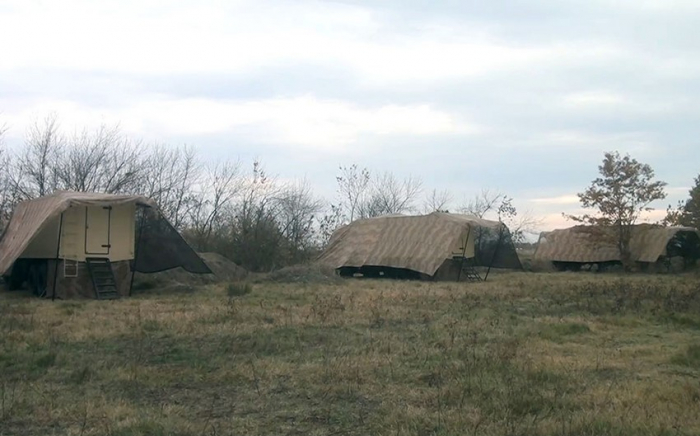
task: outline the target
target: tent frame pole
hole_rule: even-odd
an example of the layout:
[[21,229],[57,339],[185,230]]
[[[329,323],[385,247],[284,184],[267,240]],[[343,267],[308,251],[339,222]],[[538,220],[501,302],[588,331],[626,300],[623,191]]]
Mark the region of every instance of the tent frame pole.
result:
[[56,256],[55,260],[53,280],[52,289],[52,295],[51,300],[53,301],[55,300],[57,284],[58,280],[58,267],[60,260],[60,249],[62,240],[61,239],[63,222],[64,212],[62,212],[60,216],[59,222],[59,226],[57,242]]
[[133,296],[132,295],[133,288],[136,269],[136,265],[138,258],[139,251],[139,247],[141,242],[143,230],[144,216],[144,209],[143,205],[138,207],[141,208],[139,219],[139,228],[136,243],[133,263],[131,270],[132,273],[130,281],[129,290],[129,297]]
[[501,226],[499,226],[499,236],[497,245],[495,249],[490,263],[487,270],[486,274],[484,278],[484,281],[486,281],[489,275],[489,274],[498,252],[502,244],[503,237],[505,224],[504,225],[501,221]]

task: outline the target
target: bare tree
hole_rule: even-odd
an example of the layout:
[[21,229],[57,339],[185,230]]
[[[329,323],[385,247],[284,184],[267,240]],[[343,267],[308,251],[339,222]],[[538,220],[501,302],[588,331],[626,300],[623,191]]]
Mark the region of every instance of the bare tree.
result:
[[356,164],[349,166],[340,166],[340,175],[336,177],[340,199],[340,204],[346,218],[350,223],[354,220],[370,186],[371,179],[369,170],[365,168],[360,169]]
[[526,235],[536,233],[542,224],[542,220],[536,217],[529,211],[520,214],[513,204],[513,199],[507,195],[499,191],[493,191],[489,189],[483,189],[464,205],[459,208],[459,212],[485,219],[495,219],[504,223],[508,228],[514,243],[521,243],[525,241]]
[[322,208],[322,202],[315,197],[307,180],[303,180],[289,184],[283,188],[277,200],[277,218],[281,231],[287,242],[291,262],[299,262],[304,253],[314,244],[314,222]]
[[58,117],[54,114],[50,114],[40,121],[36,119],[29,128],[26,134],[24,147],[15,161],[15,165],[11,170],[11,176],[15,185],[24,199],[29,199],[50,194],[55,190],[58,182],[57,173],[59,162],[59,158],[65,146],[65,141],[59,130]]
[[57,116],[52,113],[40,121],[36,120],[26,132],[25,146],[19,153],[10,169],[10,176],[14,185],[23,199],[29,199],[50,194],[57,189],[64,189],[84,192],[95,191],[111,193],[133,192],[138,190],[142,161],[139,151],[141,145],[131,141],[121,133],[118,126],[108,127],[104,125],[94,131],[84,130],[67,139],[61,132]]
[[[510,197],[499,191],[493,191],[489,189],[483,189],[470,200],[469,200],[458,209],[461,213],[472,215],[480,218],[484,218],[489,214],[494,214],[498,215],[503,214],[511,201]],[[499,209],[504,209],[503,211],[499,212]]]
[[242,188],[242,180],[239,162],[225,161],[226,162],[213,164],[208,167],[200,188],[190,212],[190,229],[200,250],[207,250],[211,249],[212,236],[215,230],[222,227],[225,217],[225,213]]
[[193,148],[189,147],[170,147],[166,145],[156,145],[151,148],[150,153],[146,156],[140,183],[140,193],[145,195],[155,200],[164,214],[175,228],[179,230],[183,228],[187,221],[188,217],[192,215],[192,209],[198,204],[195,186],[200,180],[202,167]]
[[268,271],[285,263],[283,248],[283,242],[285,238],[278,221],[279,214],[278,205],[280,191],[274,179],[268,177],[259,161],[255,161],[253,168],[253,174],[243,188],[241,197],[234,209],[233,219],[230,226],[230,232],[232,236],[230,251],[234,260],[248,269],[254,271]]
[[519,244],[526,242],[526,235],[536,235],[543,224],[543,220],[533,215],[531,211],[527,210],[512,217],[506,218],[504,222],[509,228],[514,243]]
[[[1,234],[10,218],[13,209],[15,205],[20,199],[20,194],[9,171],[5,171],[0,171],[0,234]],[[4,137],[8,129],[4,124],[0,126],[0,167],[11,170],[14,166],[13,157],[5,148]]]
[[440,191],[433,189],[426,197],[423,204],[423,209],[424,213],[441,212],[447,212],[449,204],[451,203],[453,199],[452,194],[448,190],[444,190]]
[[358,210],[361,217],[366,218],[379,216],[389,214],[397,214],[415,211],[415,207],[414,203],[421,191],[422,182],[418,179],[411,176],[403,180],[398,180],[392,173],[386,172],[383,175],[375,177],[371,186],[371,192],[368,198],[359,204]]
[[344,224],[344,219],[341,207],[333,204],[330,204],[326,210],[325,214],[321,218],[319,224],[319,244],[320,248],[325,248],[335,231]]
[[73,136],[58,158],[58,165],[56,169],[57,183],[59,188],[83,192],[96,192],[115,193],[134,192],[139,190],[138,185],[143,163],[139,153],[142,145],[138,142],[133,142],[121,133],[119,126],[110,126],[103,125],[93,131],[85,130]]

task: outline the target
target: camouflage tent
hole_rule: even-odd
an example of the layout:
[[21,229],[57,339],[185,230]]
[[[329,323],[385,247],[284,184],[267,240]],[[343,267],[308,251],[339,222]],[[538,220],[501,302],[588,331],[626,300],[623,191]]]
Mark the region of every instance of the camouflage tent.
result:
[[[620,254],[615,241],[615,233],[613,228],[598,228],[587,226],[576,226],[570,228],[541,233],[533,260],[573,263],[599,263],[620,261]],[[631,260],[637,262],[652,263],[657,262],[660,258],[677,256],[697,258],[700,253],[700,234],[696,229],[684,227],[666,227],[649,224],[641,224],[633,226],[630,244]]]
[[[89,297],[97,294],[96,276],[106,277],[117,295],[128,295],[131,290],[131,276],[133,272],[151,273],[181,267],[192,273],[211,273],[208,267],[159,211],[154,201],[141,196],[58,191],[51,195],[19,203],[14,210],[11,218],[0,240],[0,273],[6,280],[10,289],[20,288],[27,281],[36,294],[54,298]],[[90,262],[107,265],[103,271],[91,273]]]
[[320,262],[338,269],[377,267],[415,272],[420,278],[455,279],[458,273],[453,260],[463,258],[470,259],[470,265],[522,269],[509,231],[503,223],[481,219],[471,216],[436,212],[421,216],[392,215],[355,221],[337,230],[333,235],[326,250],[319,258]]

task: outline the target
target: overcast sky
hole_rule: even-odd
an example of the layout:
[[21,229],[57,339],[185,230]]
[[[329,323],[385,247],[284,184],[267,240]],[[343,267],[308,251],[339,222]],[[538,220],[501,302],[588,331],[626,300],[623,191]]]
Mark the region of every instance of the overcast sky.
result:
[[273,0],[179,1],[60,1],[0,0],[0,121],[9,127],[7,143],[20,145],[26,127],[34,119],[56,111],[64,127],[119,123],[128,134],[151,141],[195,145],[209,159],[260,157],[269,172],[283,178],[307,177],[321,196],[332,197],[338,164],[356,163],[374,170],[421,177],[426,189],[450,189],[457,205],[482,188],[504,191],[516,199],[516,205],[545,218],[544,228],[569,226],[560,213],[578,211],[576,194],[594,179],[604,151],[619,150],[653,166],[659,178],[669,183],[669,199],[655,205],[662,209],[684,197],[700,167],[700,0],[621,0],[415,1],[411,0],[339,1]]

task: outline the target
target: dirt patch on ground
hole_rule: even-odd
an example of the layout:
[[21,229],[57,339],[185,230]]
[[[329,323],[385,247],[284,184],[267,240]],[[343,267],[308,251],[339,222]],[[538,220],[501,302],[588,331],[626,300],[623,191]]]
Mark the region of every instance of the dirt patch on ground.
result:
[[134,291],[138,290],[142,291],[156,288],[163,291],[172,292],[186,292],[193,291],[195,287],[214,283],[238,281],[248,278],[248,271],[218,253],[198,253],[211,270],[213,274],[195,274],[188,272],[181,268],[174,269],[158,273],[150,274],[145,274],[137,273],[134,282]]

